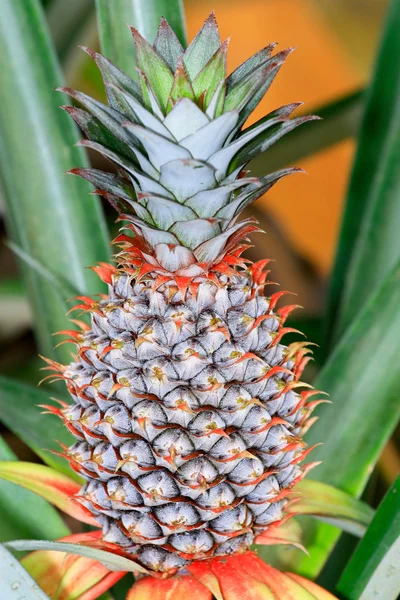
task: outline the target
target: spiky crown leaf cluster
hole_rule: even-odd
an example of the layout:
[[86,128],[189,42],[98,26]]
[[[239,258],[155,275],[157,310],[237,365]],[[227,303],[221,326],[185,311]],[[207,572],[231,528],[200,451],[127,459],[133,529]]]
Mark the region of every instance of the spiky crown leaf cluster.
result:
[[273,111],[251,126],[243,129],[246,120],[264,96],[291,50],[284,50],[273,55],[274,44],[269,45],[254,55],[228,76],[226,70],[227,42],[221,43],[215,18],[212,13],[185,52],[167,21],[162,20],[154,45],[150,45],[135,29],[131,28],[135,45],[139,83],[135,82],[103,56],[85,48],[98,65],[104,81],[109,107],[76,90],[65,89],[83,108],[65,107],[86,135],[83,145],[100,153],[118,167],[118,175],[91,169],[73,169],[73,173],[88,179],[117,209],[142,243],[140,248],[146,252],[146,261],[161,273],[172,272],[188,277],[198,275],[220,261],[239,240],[257,228],[252,220],[237,222],[241,211],[271,188],[281,178],[299,169],[287,168],[260,178],[248,177],[243,170],[246,164],[290,131],[315,117],[289,118],[300,103],[289,104]]

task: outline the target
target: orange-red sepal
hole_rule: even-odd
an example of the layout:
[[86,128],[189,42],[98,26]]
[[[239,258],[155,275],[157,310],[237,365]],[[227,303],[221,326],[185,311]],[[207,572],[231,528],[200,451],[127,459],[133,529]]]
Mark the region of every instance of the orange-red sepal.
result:
[[148,576],[137,581],[130,590],[126,600],[165,600],[169,599],[174,600],[212,600],[212,595],[209,589],[200,583],[196,578],[189,574],[185,574],[166,579],[158,579]]

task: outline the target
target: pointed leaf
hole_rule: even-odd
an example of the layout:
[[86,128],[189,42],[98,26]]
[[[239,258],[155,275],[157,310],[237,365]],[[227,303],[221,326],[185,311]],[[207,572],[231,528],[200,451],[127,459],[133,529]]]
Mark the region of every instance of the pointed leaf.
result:
[[153,48],[140,34],[135,28],[131,27],[131,29],[134,39],[137,63],[139,68],[144,72],[150,84],[151,88],[161,107],[165,113],[169,96],[174,80],[172,72],[163,60]]
[[159,172],[162,165],[165,164],[166,157],[170,157],[171,161],[178,158],[188,159],[192,158],[190,152],[181,146],[141,126],[129,123],[125,123],[125,128],[133,134],[143,145],[151,163]]
[[390,489],[379,507],[373,520],[342,575],[338,584],[338,590],[349,600],[367,600],[371,598],[378,600],[396,600],[400,593],[400,571],[399,567],[400,555],[400,478],[399,476]]
[[39,587],[36,583],[13,555],[7,551],[5,547],[0,544],[0,577],[2,593],[2,600],[19,600],[22,598],[25,600],[50,600],[48,596]]
[[120,104],[125,107],[125,112],[130,115],[130,120],[137,122],[145,127],[154,131],[170,139],[173,139],[168,130],[158,118],[153,115],[153,113],[146,110],[139,101],[138,101],[132,96],[113,84],[108,84],[107,87],[112,89],[115,97],[119,100]]
[[122,108],[113,93],[113,88],[109,88],[107,84],[114,84],[131,95],[139,101],[141,100],[140,88],[136,81],[134,81],[125,73],[118,68],[107,58],[101,54],[93,51],[86,47],[82,47],[83,50],[93,58],[101,73],[105,87],[109,104],[114,110],[119,110]]
[[208,190],[216,185],[215,170],[210,165],[192,159],[188,160],[181,160],[179,159],[163,164],[161,171],[160,183],[173,193],[179,202],[183,202],[190,197],[203,190]]
[[230,206],[236,202],[231,200],[232,192],[242,187],[250,186],[250,185],[254,186],[261,182],[254,178],[241,178],[225,185],[221,185],[216,188],[199,192],[190,198],[185,203],[186,206],[190,206],[194,210],[203,218],[212,217],[216,215],[222,218],[228,218],[224,216],[222,207],[226,205]]
[[98,526],[94,518],[76,502],[72,499],[79,491],[81,486],[75,481],[49,467],[39,464],[17,461],[4,462],[0,461],[0,478],[23,487],[31,491],[40,496],[61,510],[76,519],[88,524]]
[[317,120],[319,117],[311,116],[299,117],[279,123],[278,119],[273,119],[268,123],[262,124],[262,131],[257,137],[253,136],[250,142],[236,154],[229,168],[231,173],[241,165],[245,164],[266,150],[282,137],[299,126],[311,121]]
[[197,217],[196,213],[191,209],[178,203],[175,201],[153,195],[146,195],[141,201],[145,205],[151,216],[154,222],[155,226],[163,230],[168,230],[172,225],[178,221],[183,221],[196,219]]
[[228,77],[226,82],[227,86],[227,91],[229,91],[241,81],[245,77],[252,71],[269,59],[274,48],[277,44],[273,43],[259,51],[248,59],[233,71]]
[[94,547],[77,543],[63,542],[60,541],[54,542],[43,540],[16,540],[18,541],[6,542],[6,547],[16,551],[33,551],[40,550],[60,552],[88,558],[95,560],[99,562],[111,571],[120,572],[135,572],[147,574],[149,572],[138,564],[129,559],[114,553]]
[[84,178],[97,188],[119,197],[127,201],[135,200],[136,196],[133,187],[121,178],[111,173],[109,173],[96,169],[86,169],[76,168],[69,171],[70,174],[77,175]]
[[220,84],[226,77],[226,59],[228,47],[228,42],[224,42],[199,73],[193,83],[193,89],[197,99],[201,98],[202,94],[204,94],[203,105],[203,109],[206,110],[210,103],[215,92]]
[[293,49],[287,49],[266,60],[251,71],[228,89],[225,101],[224,111],[235,110],[241,111],[240,125],[244,123],[249,115],[254,110],[269,88],[278,72],[288,56]]
[[294,492],[299,494],[299,498],[287,507],[286,512],[294,514],[306,514],[314,516],[324,521],[332,524],[349,533],[362,537],[364,534],[373,517],[374,513],[373,509],[366,504],[338,489],[332,486],[316,481],[309,479],[305,479],[294,488]]
[[[248,188],[227,205],[220,209],[216,214],[217,217],[230,220],[237,215],[247,206],[263,195],[282,178],[295,173],[301,172],[301,169],[291,168],[287,168],[262,178],[248,187]],[[239,182],[244,180],[238,179]]]
[[166,19],[162,16],[154,44],[155,49],[174,73],[178,65],[178,60],[183,56],[184,50],[174,31]]
[[[280,109],[277,115],[272,118],[265,118],[260,122],[244,131],[239,137],[210,157],[208,161],[217,171],[217,179],[220,180],[226,176],[228,168],[230,173],[243,165],[259,153],[263,151],[284,135],[286,131],[297,126],[299,118],[289,121],[286,114],[282,113],[283,109]],[[224,113],[227,114],[238,114],[236,113]]]
[[183,62],[192,81],[194,80],[216,51],[217,51],[221,44],[217,24],[214,13],[211,13],[205,22],[202,28],[197,34],[185,52],[183,58]]
[[234,128],[238,119],[238,113],[233,111],[225,113],[216,119],[211,121],[206,125],[191,135],[180,141],[180,145],[189,150],[193,158],[206,161],[210,157],[211,157],[221,149],[229,134]]
[[173,85],[170,94],[168,105],[168,110],[169,112],[180,98],[188,98],[193,101],[195,100],[195,94],[191,82],[183,64],[179,57],[175,72]]
[[[130,146],[134,146],[134,140],[130,139],[130,145],[115,137],[100,121],[85,110],[75,107],[68,107],[64,106],[63,108],[75,122],[88,140],[101,144],[119,153],[127,158],[136,162],[136,157]],[[78,141],[77,145],[81,145]]]
[[179,141],[193,134],[201,128],[209,123],[209,119],[207,117],[195,103],[188,98],[180,98],[164,120],[164,124],[174,136],[177,141]]
[[302,529],[299,523],[295,519],[291,518],[291,519],[281,524],[280,523],[272,524],[268,527],[266,531],[256,537],[254,543],[257,545],[265,546],[280,545],[290,545],[303,551],[307,552],[302,544]]
[[[110,150],[105,146],[89,140],[83,140],[79,143],[101,154],[109,160],[120,166],[130,174],[135,175],[138,167],[131,161],[119,154]],[[135,150],[140,166],[150,177],[157,177],[157,171],[151,164],[139,151]]]
[[319,116],[323,120],[310,123],[306,127],[293,130],[277,144],[271,156],[261,156],[252,161],[250,166],[252,174],[263,175],[266,170],[276,170],[291,164],[295,164],[303,158],[314,154],[338,143],[343,140],[357,135],[364,95],[362,90],[357,90],[338,99],[333,102],[317,107],[309,112]]
[[[62,553],[45,550],[31,552],[20,561],[23,566],[50,597],[59,600],[75,600],[80,597],[89,600],[94,600],[106,591],[124,576],[125,572],[112,572],[100,563],[92,559],[84,557],[71,555],[66,556]],[[84,543],[91,540],[91,534],[74,534],[59,540],[66,542]]]

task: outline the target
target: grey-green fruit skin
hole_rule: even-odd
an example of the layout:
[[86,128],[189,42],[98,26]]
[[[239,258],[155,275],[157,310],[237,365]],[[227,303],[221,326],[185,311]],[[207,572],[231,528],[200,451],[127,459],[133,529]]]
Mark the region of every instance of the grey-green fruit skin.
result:
[[[239,272],[232,277],[220,276],[218,285],[207,280],[199,285],[196,295],[188,290],[184,300],[175,286],[165,285],[154,291],[152,278],[137,284],[133,276],[117,274],[113,278],[109,298],[100,302],[92,318],[92,329],[86,333],[80,344],[79,359],[70,365],[65,373],[74,403],[63,411],[78,440],[67,452],[75,467],[87,480],[79,498],[103,527],[104,540],[122,546],[148,568],[163,571],[180,568],[192,560],[218,554],[229,554],[250,546],[256,536],[282,517],[282,493],[302,474],[296,460],[301,449],[287,450],[298,437],[305,409],[294,410],[299,403],[299,393],[285,389],[294,378],[292,361],[286,359],[288,348],[279,343],[273,344],[280,329],[280,319],[270,311],[268,298],[254,293],[254,283],[249,273]],[[277,365],[287,370],[265,377]],[[265,315],[271,315],[255,326],[258,318]],[[249,352],[251,357],[239,360]]]

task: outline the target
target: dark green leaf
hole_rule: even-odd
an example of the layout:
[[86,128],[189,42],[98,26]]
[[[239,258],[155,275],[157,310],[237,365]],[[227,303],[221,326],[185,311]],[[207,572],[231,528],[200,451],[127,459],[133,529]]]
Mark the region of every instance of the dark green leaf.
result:
[[366,600],[370,598],[376,600],[395,600],[399,597],[400,589],[400,476],[388,492],[377,512],[375,517],[352,557],[338,584],[338,590],[345,596],[346,600]]
[[144,2],[135,0],[129,0],[113,2],[109,0],[96,0],[97,11],[101,45],[103,53],[123,71],[136,80],[137,76],[135,69],[135,54],[131,34],[126,24],[133,26],[151,43],[155,39],[161,18],[165,17],[175,32],[181,44],[185,47],[186,39],[182,0],[148,0]]
[[299,128],[294,130],[277,142],[271,155],[261,156],[252,161],[250,165],[251,173],[255,175],[264,175],[267,164],[268,170],[275,170],[291,164],[295,164],[300,160],[317,152],[325,149],[345,139],[356,135],[358,128],[363,100],[363,91],[356,91],[332,103],[306,111],[320,116],[322,120],[308,123],[306,127]]
[[[20,537],[40,538],[46,537],[52,540],[69,534],[68,529],[55,509],[48,503],[34,493],[6,481],[0,481],[0,542],[6,541]],[[0,460],[16,460],[16,456],[0,437]]]
[[[329,393],[332,404],[316,411],[321,416],[307,436],[307,441],[312,444],[324,441],[323,445],[313,451],[313,460],[323,460],[322,464],[313,471],[313,478],[333,485],[355,496],[360,495],[384,446],[398,422],[400,415],[400,382],[397,369],[393,366],[398,363],[398,350],[400,335],[400,264],[390,274],[379,292],[370,301],[343,337],[318,377],[314,386]],[[312,558],[301,558],[297,568],[306,575],[314,578],[324,563],[338,536],[334,529],[325,524],[314,524],[309,530],[308,549]]]
[[[97,277],[86,267],[108,257],[105,226],[97,199],[89,196],[90,187],[79,179],[65,177],[65,171],[75,166],[87,163],[81,149],[73,147],[78,138],[73,123],[59,110],[60,96],[52,90],[62,83],[59,71],[38,0],[3,0],[0,23],[0,171],[3,182],[10,235],[19,247],[28,255],[43,264],[50,264],[52,272],[68,280],[71,285],[88,293],[101,290]],[[52,333],[65,327],[65,307],[50,283],[40,278],[29,267],[23,267],[24,278],[34,310],[34,324],[42,353],[50,356],[53,352],[51,338]],[[56,356],[68,360],[70,355],[61,347]]]
[[399,234],[400,212],[400,171],[399,167],[400,153],[400,37],[399,33],[400,7],[398,0],[391,0],[372,84],[366,98],[366,109],[363,119],[354,168],[352,173],[331,287],[330,298],[329,323],[334,329],[336,338],[344,332],[365,304],[366,300],[377,290],[387,275],[400,258],[400,238]]
[[50,600],[48,596],[43,592],[19,562],[5,547],[0,544],[0,575],[2,600]]
[[[39,455],[46,464],[77,479],[77,475],[70,469],[66,460],[50,451],[60,452],[61,448],[58,441],[68,446],[72,444],[74,440],[61,421],[52,415],[42,414],[42,410],[39,405],[52,403],[49,398],[47,393],[30,386],[22,384],[0,375],[0,421],[23,440],[33,451]],[[10,460],[6,458],[2,460]]]

